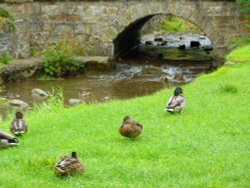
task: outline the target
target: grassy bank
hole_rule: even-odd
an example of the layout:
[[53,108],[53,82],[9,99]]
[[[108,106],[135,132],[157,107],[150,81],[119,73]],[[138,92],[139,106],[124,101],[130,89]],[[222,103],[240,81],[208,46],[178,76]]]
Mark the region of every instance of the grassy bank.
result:
[[[26,120],[29,126],[28,134],[20,138],[20,146],[0,151],[0,187],[14,188],[45,187],[65,187],[69,188],[82,187],[190,187],[249,187],[249,177],[250,171],[249,164],[250,96],[250,63],[244,63],[222,68],[212,74],[201,76],[192,83],[183,87],[188,102],[181,115],[168,115],[164,110],[165,103],[172,94],[174,89],[167,89],[160,91],[153,95],[122,101],[114,101],[109,103],[88,105],[82,105],[72,108],[64,109],[60,107],[45,106],[38,111],[26,113]],[[77,151],[80,159],[86,168],[83,175],[76,176],[63,179],[56,177],[53,172],[53,166],[58,161],[60,156],[69,155],[73,151]],[[144,132],[135,140],[131,140],[121,137],[117,131],[124,115],[130,115],[144,126]],[[9,120],[1,124],[1,129],[8,130]]]
[[236,62],[239,63],[250,62],[250,45],[244,45],[246,46],[242,46],[231,52],[226,58],[230,61]]

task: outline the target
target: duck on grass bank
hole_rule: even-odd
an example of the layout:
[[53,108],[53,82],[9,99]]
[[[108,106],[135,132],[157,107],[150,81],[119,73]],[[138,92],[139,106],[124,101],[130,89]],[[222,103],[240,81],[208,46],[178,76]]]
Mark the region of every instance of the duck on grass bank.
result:
[[10,130],[14,135],[19,136],[25,134],[27,132],[28,128],[23,118],[23,114],[20,112],[16,112],[16,117],[12,122],[10,126]]
[[65,176],[72,175],[78,173],[82,173],[84,172],[84,168],[83,166],[78,159],[76,152],[72,152],[72,153],[71,157],[65,156],[60,158],[62,159],[57,163],[56,164],[54,168],[55,170],[56,175],[61,176]]
[[170,113],[174,114],[176,113],[180,113],[184,107],[186,102],[185,97],[183,95],[183,91],[181,87],[176,87],[174,91],[174,95],[171,97],[170,98],[166,105],[166,106],[165,110]]
[[0,131],[0,149],[7,148],[13,146],[17,146],[18,144],[18,139],[7,133],[1,130]]
[[143,130],[143,126],[137,122],[131,119],[130,116],[125,116],[123,119],[122,125],[120,126],[119,131],[122,136],[130,138],[135,138],[141,134]]

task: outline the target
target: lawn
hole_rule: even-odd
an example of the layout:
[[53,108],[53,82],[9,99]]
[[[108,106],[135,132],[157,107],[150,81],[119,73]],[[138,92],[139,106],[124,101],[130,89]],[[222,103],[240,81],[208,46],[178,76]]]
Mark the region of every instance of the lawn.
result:
[[[63,187],[67,188],[90,187],[144,187],[202,187],[214,187],[218,188],[225,187],[240,188],[249,187],[250,162],[249,158],[250,118],[250,63],[242,63],[228,66],[221,68],[217,71],[207,75],[202,75],[193,82],[183,87],[187,103],[183,111],[180,115],[167,114],[164,110],[165,104],[175,88],[161,90],[153,95],[122,101],[113,101],[101,104],[81,105],[71,108],[62,108],[59,102],[46,104],[36,110],[25,114],[25,119],[29,126],[29,132],[19,139],[20,146],[7,149],[0,150],[0,188],[7,188],[38,188]],[[81,175],[71,176],[63,179],[54,175],[53,167],[60,156],[69,155],[73,151],[77,151],[80,161],[85,165],[85,172]],[[129,115],[144,126],[144,131],[138,138],[133,140],[125,138],[119,135],[118,129],[125,115]],[[11,120],[8,119],[1,123],[0,128],[7,131]]]

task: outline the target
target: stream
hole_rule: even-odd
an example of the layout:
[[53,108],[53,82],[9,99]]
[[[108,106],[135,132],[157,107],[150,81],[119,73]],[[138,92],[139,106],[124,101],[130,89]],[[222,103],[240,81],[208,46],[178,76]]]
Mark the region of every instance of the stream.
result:
[[[115,69],[109,72],[103,72],[87,71],[86,73],[76,76],[68,77],[63,79],[49,80],[37,80],[33,79],[19,82],[6,84],[3,91],[0,93],[0,97],[10,97],[26,102],[31,106],[35,103],[43,102],[41,101],[43,100],[32,97],[31,93],[32,89],[37,88],[41,89],[47,92],[52,92],[53,88],[55,89],[62,88],[64,95],[65,105],[69,107],[69,99],[79,99],[79,93],[81,89],[88,91],[89,95],[81,99],[86,103],[103,102],[115,99],[127,99],[152,94],[159,90],[163,89],[163,88],[186,84],[193,81],[198,75],[209,72],[213,63],[212,61],[192,62],[180,61],[171,63],[143,60],[125,60],[127,61],[115,62]],[[5,116],[10,107],[2,106],[0,104],[0,113]]]

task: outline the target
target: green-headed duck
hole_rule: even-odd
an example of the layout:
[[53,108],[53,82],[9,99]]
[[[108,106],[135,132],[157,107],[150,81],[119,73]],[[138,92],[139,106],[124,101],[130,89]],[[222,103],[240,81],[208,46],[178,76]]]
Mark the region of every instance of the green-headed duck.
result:
[[182,96],[183,92],[183,91],[181,87],[176,87],[174,91],[174,96],[170,97],[170,98],[166,105],[166,111],[167,111],[171,113],[180,113],[183,108],[184,108],[186,101],[183,95]]

